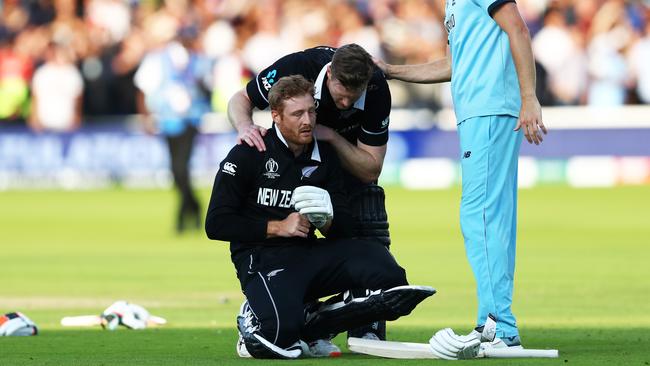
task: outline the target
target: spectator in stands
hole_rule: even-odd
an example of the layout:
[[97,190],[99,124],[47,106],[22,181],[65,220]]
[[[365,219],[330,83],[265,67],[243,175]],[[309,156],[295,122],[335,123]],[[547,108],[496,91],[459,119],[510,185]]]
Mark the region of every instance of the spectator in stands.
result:
[[301,45],[291,43],[296,39],[281,32],[280,9],[277,5],[277,1],[266,1],[253,11],[256,21],[256,31],[254,35],[247,40],[242,50],[243,59],[248,68],[255,73],[261,72],[267,65],[271,64],[283,56],[291,52]]
[[[324,44],[361,43],[374,55],[395,63],[425,63],[446,53],[446,33],[441,23],[445,0],[378,0],[366,1],[314,0],[230,0],[208,1],[173,0],[148,1],[100,0],[0,0],[0,25],[15,36],[15,51],[31,60],[34,65],[41,65],[50,40],[71,50],[73,61],[84,73],[86,90],[84,115],[133,113],[135,109],[133,75],[145,53],[160,46],[161,32],[172,32],[162,37],[173,37],[180,21],[188,14],[194,14],[199,39],[206,39],[212,60],[219,64],[211,74],[228,76],[215,79],[220,84],[215,92],[215,106],[222,105],[241,84],[240,76],[247,79],[285,54]],[[646,13],[650,7],[649,1],[599,0],[518,0],[518,4],[535,40],[534,53],[547,72],[553,103],[561,105],[637,102],[649,100],[641,97],[627,100],[626,96],[632,88],[644,85],[642,69],[647,62],[639,62],[639,50],[630,53],[634,38],[630,36],[632,27],[641,31],[650,20]],[[394,106],[434,109],[451,106],[449,87],[435,88],[391,83]],[[213,49],[225,40],[226,52],[217,54]],[[209,26],[217,23],[221,29]]]
[[588,104],[600,106],[622,105],[625,101],[627,84],[629,83],[627,64],[622,52],[628,46],[632,36],[632,30],[626,18],[625,5],[622,0],[609,0],[600,8],[593,21],[591,28],[591,39],[588,45],[589,64],[588,68],[591,79],[588,94]]
[[366,21],[361,13],[349,3],[342,2],[333,8],[334,13],[339,15],[336,19],[338,29],[341,33],[338,42],[338,46],[354,43],[360,45],[370,54],[376,57],[383,58],[384,56],[381,47],[381,41],[380,36],[377,30],[374,26],[366,24]]
[[0,120],[23,118],[27,113],[29,98],[29,84],[33,71],[33,67],[31,59],[25,55],[19,54],[15,49],[14,45],[15,35],[0,27]]
[[636,93],[639,100],[646,104],[650,104],[650,11],[649,9],[643,37],[635,43],[630,52],[628,57],[628,61],[630,66],[630,70],[634,80],[636,80]]
[[32,105],[31,114],[28,122],[30,127],[36,132],[47,131],[70,132],[78,128],[81,123],[83,81],[80,73],[72,61],[75,58],[71,55],[70,48],[52,42],[47,49],[45,63],[36,70],[32,82]]
[[534,36],[532,44],[535,58],[548,74],[549,89],[555,98],[555,103],[566,105],[578,104],[586,89],[587,80],[586,59],[581,45],[567,25],[565,12],[561,8],[552,6],[547,9],[544,15],[544,23],[540,31]]

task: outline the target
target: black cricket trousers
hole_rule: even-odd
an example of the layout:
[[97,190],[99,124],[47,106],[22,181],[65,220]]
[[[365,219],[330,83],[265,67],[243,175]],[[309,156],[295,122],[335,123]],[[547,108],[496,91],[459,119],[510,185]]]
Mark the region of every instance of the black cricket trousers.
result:
[[[168,136],[167,139],[170,156],[171,169],[174,180],[175,186],[179,194],[179,205],[177,210],[176,227],[177,231],[182,231],[188,227],[188,225],[195,229],[200,227],[200,210],[199,203],[193,191],[191,181],[189,165],[194,141],[198,131],[194,126],[188,125],[183,133],[176,136]],[[193,220],[193,222],[188,222],[188,220]]]
[[259,246],[236,253],[232,259],[235,265],[242,289],[261,325],[261,332],[266,339],[280,347],[286,348],[300,339],[301,329],[304,324],[304,304],[315,300],[351,289],[385,289],[408,284],[405,271],[395,260],[386,247],[376,242],[357,239],[347,239],[331,240],[320,239],[313,242],[303,242],[281,246]]

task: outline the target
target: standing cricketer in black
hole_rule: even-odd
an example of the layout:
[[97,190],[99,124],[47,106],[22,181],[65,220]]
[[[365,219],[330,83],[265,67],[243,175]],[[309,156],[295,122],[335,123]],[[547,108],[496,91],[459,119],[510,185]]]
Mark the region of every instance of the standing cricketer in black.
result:
[[[299,75],[281,78],[271,90],[269,97],[274,124],[263,139],[267,149],[261,152],[244,144],[235,146],[221,164],[214,185],[206,220],[206,231],[209,238],[230,241],[231,256],[246,299],[238,319],[240,335],[246,349],[255,358],[295,358],[301,354],[299,340],[313,341],[326,334],[346,330],[346,326],[360,326],[359,321],[390,320],[409,313],[420,301],[433,294],[432,290],[412,289],[407,283],[405,272],[384,247],[370,241],[347,238],[351,233],[350,217],[338,156],[330,144],[316,141],[312,135],[315,124],[315,107],[312,84]],[[305,303],[344,291],[350,288],[381,290],[363,300],[375,303],[364,309],[351,309],[363,303],[346,301],[351,305],[328,307],[340,310],[305,317]],[[327,239],[316,239],[314,232],[317,227]],[[385,308],[376,313],[378,306]],[[337,317],[333,322],[328,316]],[[346,308],[342,315],[337,312]]]
[[[390,242],[384,192],[376,183],[381,172],[387,147],[391,97],[388,85],[381,70],[375,66],[370,55],[361,47],[355,44],[348,44],[337,49],[329,47],[317,47],[284,56],[264,70],[242,90],[234,95],[228,105],[229,120],[238,131],[238,143],[245,143],[262,151],[267,148],[264,141],[265,129],[252,123],[252,108],[266,109],[269,104],[268,93],[274,83],[282,76],[298,74],[314,82],[317,111],[317,126],[315,132],[317,139],[329,142],[335,149],[343,165],[345,188],[350,197],[350,205],[354,221],[354,237],[371,239],[388,247]],[[385,339],[385,323],[375,323],[349,332],[351,336]]]

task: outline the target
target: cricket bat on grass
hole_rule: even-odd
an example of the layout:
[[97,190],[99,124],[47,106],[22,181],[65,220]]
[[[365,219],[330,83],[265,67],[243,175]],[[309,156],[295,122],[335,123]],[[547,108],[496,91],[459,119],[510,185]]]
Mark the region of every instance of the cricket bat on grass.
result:
[[[387,358],[406,359],[438,359],[432,352],[428,343],[418,343],[387,341],[372,340],[352,337],[348,339],[348,349],[353,352]],[[553,350],[504,348],[496,349],[485,349],[483,355],[487,358],[557,358],[559,354],[558,350]]]

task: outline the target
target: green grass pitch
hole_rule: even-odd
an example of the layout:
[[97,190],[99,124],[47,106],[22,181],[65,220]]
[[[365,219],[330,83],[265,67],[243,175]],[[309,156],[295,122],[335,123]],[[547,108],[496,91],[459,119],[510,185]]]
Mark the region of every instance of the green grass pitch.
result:
[[[23,311],[42,328],[38,337],[0,338],[0,365],[175,365],[278,364],[283,361],[255,361],[239,359],[234,352],[236,313],[242,299],[225,244],[208,240],[202,232],[177,236],[172,232],[175,197],[170,191],[115,190],[86,192],[0,192],[0,312]],[[527,348],[560,348],[559,360],[481,360],[463,361],[496,365],[649,365],[650,340],[650,186],[577,190],[558,185],[520,191],[518,246],[514,307]],[[389,339],[424,342],[439,328],[451,326],[458,332],[468,332],[474,324],[475,297],[473,279],[465,257],[458,222],[459,190],[413,191],[391,188],[386,191],[393,239],[392,252],[407,270],[411,283],[435,286],[439,292],[407,317],[389,324]],[[168,318],[169,324],[161,328],[141,331],[86,329],[62,329],[58,324],[62,316],[98,313],[118,298],[145,305],[152,313]],[[290,363],[296,365],[336,363],[342,365],[420,365],[446,362],[437,360],[413,361],[386,360],[346,353],[341,358],[329,360],[304,359]],[[209,191],[201,191],[203,202],[207,204]],[[342,346],[345,341],[340,335],[335,342]]]

